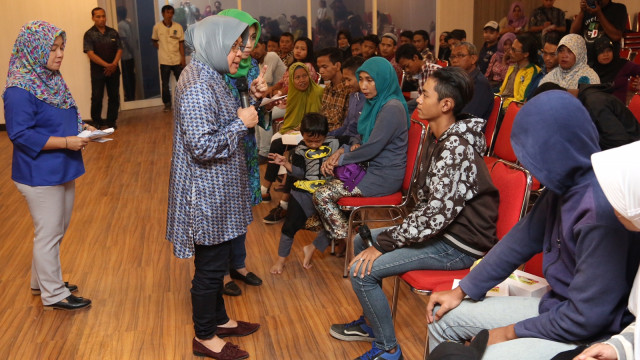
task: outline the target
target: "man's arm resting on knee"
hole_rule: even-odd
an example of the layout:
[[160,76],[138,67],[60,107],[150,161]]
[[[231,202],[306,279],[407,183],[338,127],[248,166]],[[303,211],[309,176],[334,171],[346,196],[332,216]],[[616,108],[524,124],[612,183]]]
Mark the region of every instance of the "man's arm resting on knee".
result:
[[518,337],[515,332],[515,324],[511,324],[503,327],[496,328],[489,330],[489,339],[487,345],[491,345],[511,340],[519,338]]
[[[466,295],[462,289],[459,286],[454,289],[446,291],[436,292],[430,296],[426,311],[427,321],[429,324],[440,319],[444,314],[458,306]],[[441,305],[435,315],[433,314],[433,310],[436,304]]]

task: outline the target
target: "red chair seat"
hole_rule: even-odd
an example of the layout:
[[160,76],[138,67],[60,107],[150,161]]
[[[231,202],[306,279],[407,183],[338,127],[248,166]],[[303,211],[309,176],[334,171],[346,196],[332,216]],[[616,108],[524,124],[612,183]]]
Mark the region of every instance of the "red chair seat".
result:
[[490,156],[484,156],[483,158],[488,169],[491,170],[496,162],[498,161],[498,158]]
[[368,206],[375,205],[373,206],[384,205],[400,205],[402,202],[402,192],[399,191],[390,195],[378,197],[344,197],[338,200],[338,205],[343,206],[353,207]]
[[415,289],[427,291],[438,291],[451,289],[452,281],[454,279],[462,279],[471,271],[468,269],[463,269],[461,270],[454,270],[450,271],[444,270],[414,270],[400,275],[400,278],[406,282]]

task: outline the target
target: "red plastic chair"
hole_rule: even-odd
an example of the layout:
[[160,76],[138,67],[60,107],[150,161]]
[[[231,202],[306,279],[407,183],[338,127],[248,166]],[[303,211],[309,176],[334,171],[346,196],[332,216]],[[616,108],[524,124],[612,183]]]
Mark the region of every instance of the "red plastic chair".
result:
[[[427,133],[427,126],[420,121],[412,120],[409,128],[407,154],[407,164],[401,190],[393,194],[379,197],[344,197],[339,200],[338,203],[343,211],[350,211],[349,222],[349,229],[346,244],[344,272],[343,277],[348,277],[348,266],[353,256],[353,230],[356,225],[379,221],[395,221],[402,218],[406,215],[406,207],[410,198],[414,192],[414,188],[418,173],[423,146],[425,142]],[[381,209],[388,211],[389,217],[381,219],[370,219],[366,217],[366,210]]]
[[630,101],[628,107],[639,122],[640,122],[640,94],[635,94]]
[[540,277],[544,277],[543,270],[543,258],[542,253],[537,253],[539,254],[534,255],[531,259],[524,264],[523,270],[529,273]]
[[[496,233],[498,240],[502,239],[521,218],[526,212],[532,180],[529,172],[521,167],[498,159],[490,171],[492,180],[500,195]],[[425,296],[430,296],[433,291],[450,290],[454,279],[461,279],[469,273],[469,268],[461,270],[418,270],[410,271],[395,278],[391,309],[394,322],[396,317],[400,279],[408,284],[414,293]],[[425,359],[428,351],[428,334],[425,349]]]
[[619,54],[620,58],[628,60],[630,59],[631,51],[631,49],[629,48],[621,48],[620,52]]
[[521,103],[513,101],[509,105],[499,126],[496,130],[495,140],[492,145],[492,150],[489,155],[484,157],[487,167],[491,169],[493,165],[499,158],[513,163],[517,163],[517,158],[512,148],[510,140],[512,127],[516,116],[522,105]]
[[411,115],[411,119],[415,121],[417,121],[423,123],[423,124],[428,126],[428,121],[426,120],[420,119],[418,115],[418,109],[416,108]]
[[497,123],[500,112],[502,105],[502,97],[499,95],[494,95],[494,101],[492,111],[487,122],[485,129],[485,135],[487,150],[486,154],[490,154],[492,150],[493,143],[495,139],[497,132]]
[[442,67],[447,67],[449,64],[449,62],[445,60],[436,59],[436,64]]

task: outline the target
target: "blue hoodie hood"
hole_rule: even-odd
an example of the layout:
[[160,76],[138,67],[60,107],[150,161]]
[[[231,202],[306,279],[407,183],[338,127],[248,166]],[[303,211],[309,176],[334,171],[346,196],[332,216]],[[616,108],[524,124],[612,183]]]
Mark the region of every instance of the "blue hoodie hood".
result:
[[587,111],[579,101],[566,91],[553,90],[542,93],[526,103],[518,113],[513,125],[511,137],[512,146],[518,159],[526,169],[551,191],[559,195],[563,194],[572,187],[582,182],[583,178],[593,174],[590,160],[591,154],[601,151],[598,144],[599,139],[598,132]]

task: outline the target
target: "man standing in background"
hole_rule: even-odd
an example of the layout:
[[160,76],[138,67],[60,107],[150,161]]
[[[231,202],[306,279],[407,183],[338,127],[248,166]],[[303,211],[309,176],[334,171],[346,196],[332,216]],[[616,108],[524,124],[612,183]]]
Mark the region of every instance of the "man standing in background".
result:
[[118,66],[122,53],[122,45],[118,32],[114,29],[106,26],[106,14],[104,9],[97,7],[92,10],[92,18],[94,25],[84,34],[83,45],[83,50],[88,56],[90,60],[92,93],[91,100],[91,113],[92,121],[97,129],[105,125],[101,117],[102,109],[102,104],[105,85],[107,89],[108,103],[106,126],[116,128],[116,123],[119,107],[119,81],[120,71]]
[[174,8],[170,5],[166,5],[162,7],[163,21],[156,23],[153,28],[152,37],[153,44],[158,50],[158,61],[160,65],[162,88],[162,100],[164,104],[164,112],[171,112],[171,93],[169,85],[171,71],[177,81],[182,70],[186,64],[185,60],[184,43],[184,32],[182,26],[176,22],[173,22]]

